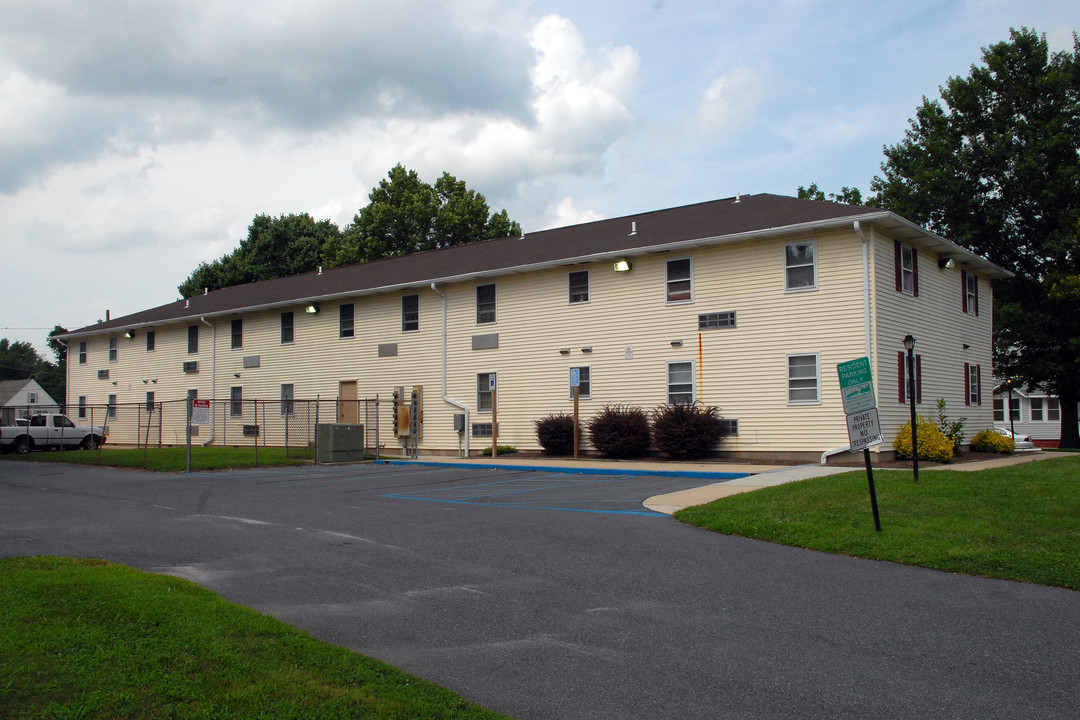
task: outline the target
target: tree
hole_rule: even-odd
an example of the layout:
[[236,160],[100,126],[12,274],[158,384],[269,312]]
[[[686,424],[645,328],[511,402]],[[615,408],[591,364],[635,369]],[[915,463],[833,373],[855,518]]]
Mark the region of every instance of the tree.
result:
[[972,66],[969,77],[951,77],[940,91],[942,103],[924,99],[900,144],[886,147],[882,176],[875,177],[871,186],[880,205],[955,241],[1017,274],[995,286],[995,372],[1046,390],[1061,397],[1062,447],[1080,447],[1077,425],[1077,403],[1080,398],[1080,201],[1080,41],[1075,34],[1073,52],[1049,53],[1045,37],[1023,28],[1010,31],[1010,40],[983,49],[983,66]]
[[826,201],[854,205],[863,205],[864,203],[861,192],[858,188],[851,188],[844,186],[839,194],[833,193],[829,193],[827,197],[823,191],[821,191],[816,183],[813,183],[808,187],[799,186],[797,197],[801,199],[820,201]]
[[[0,380],[21,379],[32,379],[38,382],[49,395],[59,402],[63,402],[64,396],[65,373],[62,365],[55,365],[41,357],[30,343],[21,341],[10,343],[7,338],[1,338],[0,343]],[[53,346],[52,336],[59,330],[65,332],[59,325],[50,335],[50,346]],[[59,356],[60,351],[53,347]]]

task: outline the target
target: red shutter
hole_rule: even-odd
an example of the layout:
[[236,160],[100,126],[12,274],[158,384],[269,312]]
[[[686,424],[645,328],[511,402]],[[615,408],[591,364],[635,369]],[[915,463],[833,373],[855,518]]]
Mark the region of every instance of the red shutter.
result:
[[973,296],[974,304],[974,313],[977,317],[979,314],[978,281],[977,276],[973,276],[973,280],[974,292]]
[[901,251],[901,244],[899,240],[894,240],[894,259],[895,281],[895,288],[897,292],[902,292],[902,274]]
[[912,247],[912,262],[913,284],[913,296],[918,298],[919,294],[918,267],[918,253],[916,248]]
[[962,300],[962,313],[968,313],[967,294],[967,274],[966,270],[961,270]]
[[981,389],[981,365],[976,365],[976,381],[977,385],[976,390],[977,400],[977,404],[981,406],[982,402]]
[[964,363],[964,397],[965,405],[971,405],[970,400],[969,369],[970,367],[968,363]]
[[921,355],[916,354],[915,359],[916,401],[917,404],[922,402],[921,395]]
[[903,352],[898,352],[898,400],[902,405],[905,401],[905,357]]

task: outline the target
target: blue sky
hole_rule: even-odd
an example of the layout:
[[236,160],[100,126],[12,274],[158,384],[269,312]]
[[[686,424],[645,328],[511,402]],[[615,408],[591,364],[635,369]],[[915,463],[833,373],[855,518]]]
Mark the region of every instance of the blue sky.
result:
[[1068,50],[1080,25],[1080,4],[1074,0],[857,2],[805,0],[748,2],[663,0],[537,1],[199,0],[6,0],[0,42],[0,240],[8,270],[0,289],[0,335],[45,349],[46,330],[58,322],[70,329],[173,301],[177,286],[198,264],[235,249],[255,214],[307,213],[346,225],[393,164],[400,162],[431,182],[447,170],[532,230],[749,193],[790,194],[815,181],[827,192],[851,185],[866,191],[882,160],[882,147],[899,141],[923,95],[933,98],[949,76],[966,74],[985,46],[1007,39],[1010,27],[1026,26],[1046,34],[1052,50]]

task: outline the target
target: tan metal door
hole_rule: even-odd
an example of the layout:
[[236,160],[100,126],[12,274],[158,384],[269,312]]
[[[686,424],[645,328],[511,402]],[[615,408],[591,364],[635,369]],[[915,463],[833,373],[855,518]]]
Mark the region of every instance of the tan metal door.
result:
[[352,424],[358,424],[358,394],[357,381],[339,381],[338,414],[337,422],[341,423]]

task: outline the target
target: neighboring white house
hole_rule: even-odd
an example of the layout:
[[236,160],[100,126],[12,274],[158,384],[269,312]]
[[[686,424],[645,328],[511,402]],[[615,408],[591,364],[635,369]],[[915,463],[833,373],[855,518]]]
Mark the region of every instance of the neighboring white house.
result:
[[[498,441],[525,451],[539,450],[533,421],[572,408],[570,378],[576,369],[583,383],[580,407],[585,421],[609,404],[626,403],[648,408],[689,400],[719,407],[732,433],[718,448],[731,456],[812,459],[848,443],[836,364],[864,356],[871,360],[882,427],[888,444],[907,418],[903,337],[915,336],[916,398],[920,413],[935,417],[937,398],[945,398],[952,415],[966,415],[973,431],[992,426],[991,358],[992,280],[1011,276],[1008,271],[886,210],[766,195],[731,198],[226,288],[69,332],[68,402],[93,405],[201,398],[221,400],[390,396],[395,387],[424,387],[422,453],[455,453],[462,439],[473,455],[492,440],[491,381],[497,381]],[[379,430],[394,448],[394,428],[387,412]],[[455,414],[465,414],[465,438],[455,430]]]
[[59,412],[59,406],[36,380],[29,379],[0,381],[0,419],[4,425],[13,424],[16,418],[25,418],[40,412]]
[[1024,385],[1014,385],[1011,394],[1011,422],[1005,411],[1005,406],[1010,403],[1009,385],[1005,382],[999,382],[994,389],[994,422],[997,427],[1011,427],[1017,434],[1028,435],[1037,446],[1046,447],[1057,447],[1061,437],[1061,407],[1059,398],[1040,391],[1035,391]]

